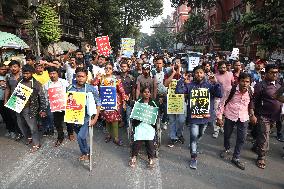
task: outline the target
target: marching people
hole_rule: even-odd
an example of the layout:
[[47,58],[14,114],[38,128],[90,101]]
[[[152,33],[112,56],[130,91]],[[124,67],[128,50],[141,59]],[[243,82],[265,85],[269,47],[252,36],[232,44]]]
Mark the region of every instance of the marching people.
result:
[[[93,97],[96,104],[96,114],[89,115],[87,110],[85,113],[84,118],[84,123],[82,124],[76,124],[74,125],[74,129],[77,135],[77,141],[81,152],[81,156],[79,158],[80,161],[84,161],[89,160],[90,150],[87,142],[88,128],[89,127],[91,127],[95,125],[98,119],[100,112],[101,100],[99,96],[99,92],[93,86],[86,83],[87,82],[88,74],[88,70],[84,68],[77,68],[75,72],[76,74],[76,84],[72,84],[72,85],[68,87],[67,91],[70,92],[82,92],[86,94],[91,92],[91,97]],[[94,104],[90,104],[86,103],[86,109],[88,109],[88,106],[94,106]]]
[[[233,86],[229,93],[225,94],[223,99],[219,104],[217,111],[217,122],[216,124],[222,127],[224,125],[224,150],[220,155],[221,158],[227,159],[229,155],[231,155],[230,149],[231,145],[230,144],[230,139],[235,125],[237,129],[237,134],[236,143],[232,159],[231,160],[237,167],[243,170],[245,169],[245,165],[240,161],[240,153],[243,145],[244,145],[246,138],[248,125],[248,121],[255,125],[257,120],[255,116],[254,111],[252,105],[252,92],[250,88],[251,79],[249,74],[244,73],[240,73],[239,77],[239,84]],[[224,123],[223,125],[223,113],[225,117]]]
[[212,117],[214,109],[213,100],[215,97],[220,98],[222,97],[221,85],[217,81],[216,77],[212,76],[210,79],[210,83],[205,80],[205,74],[204,70],[202,66],[196,66],[193,71],[194,75],[194,80],[188,84],[187,78],[181,77],[177,84],[176,91],[177,94],[188,94],[188,101],[187,114],[189,118],[188,123],[189,121],[190,127],[190,151],[191,153],[190,168],[197,169],[197,146],[198,142],[203,135],[207,126],[208,122],[215,118]]
[[23,76],[22,80],[18,82],[20,83],[32,89],[34,89],[33,90],[27,102],[21,112],[16,114],[17,116],[17,121],[20,129],[26,140],[27,139],[28,140],[28,144],[33,144],[31,151],[32,152],[36,152],[41,146],[40,142],[40,138],[37,123],[37,119],[39,115],[43,119],[46,115],[47,108],[46,105],[46,99],[44,94],[43,89],[40,83],[31,76],[35,73],[35,68],[30,65],[24,65],[22,68],[22,72]]
[[109,142],[113,138],[113,142],[119,146],[123,144],[121,139],[119,138],[118,127],[119,123],[121,120],[121,108],[127,109],[126,108],[126,100],[128,100],[128,96],[125,93],[121,80],[117,79],[113,74],[113,66],[110,62],[105,65],[105,75],[96,74],[98,75],[97,76],[92,83],[94,86],[98,86],[99,88],[107,86],[110,87],[114,87],[116,91],[116,96],[115,98],[117,99],[116,104],[116,109],[107,110],[103,110],[101,111],[101,115],[102,119],[106,121],[106,127],[108,132],[105,138],[105,142]]

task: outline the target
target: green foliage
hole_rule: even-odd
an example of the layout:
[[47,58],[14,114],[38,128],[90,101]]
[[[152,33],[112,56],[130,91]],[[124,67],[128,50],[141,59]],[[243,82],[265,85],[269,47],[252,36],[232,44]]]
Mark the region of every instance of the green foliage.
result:
[[225,23],[222,23],[221,27],[221,31],[217,32],[215,32],[215,35],[217,42],[220,46],[221,50],[226,51],[231,51],[236,44],[236,38],[235,40],[236,32],[236,24],[233,22],[235,21],[229,21]]
[[252,11],[244,15],[242,19],[242,23],[247,30],[251,33],[251,37],[255,38],[260,40],[260,47],[264,50],[272,52],[274,50],[278,48],[284,48],[284,42],[283,44],[284,36],[284,1],[280,0],[268,1],[262,1],[261,4],[256,4],[256,0],[245,0],[252,5]]
[[198,13],[196,14],[191,14],[189,18],[184,24],[182,34],[179,36],[185,36],[185,38],[182,38],[183,43],[189,45],[195,45],[195,42],[198,36],[201,35],[204,29],[206,21],[203,14],[202,13]]
[[60,37],[61,37],[62,31],[60,28],[60,22],[57,14],[53,7],[47,4],[41,4],[38,8],[37,10],[38,20],[42,21],[40,22],[42,23],[38,25],[38,31],[41,43],[44,47],[47,47],[50,43],[59,41]]

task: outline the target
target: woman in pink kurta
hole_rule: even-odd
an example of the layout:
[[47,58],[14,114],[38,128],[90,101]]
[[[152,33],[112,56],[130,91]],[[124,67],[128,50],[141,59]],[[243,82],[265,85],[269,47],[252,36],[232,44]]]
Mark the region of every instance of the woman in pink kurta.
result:
[[125,105],[127,96],[126,96],[121,80],[117,79],[113,74],[113,65],[109,63],[107,63],[105,67],[105,75],[101,76],[102,75],[97,75],[97,77],[93,80],[92,84],[99,87],[104,86],[111,86],[116,87],[116,96],[117,100],[116,109],[114,110],[102,110],[101,112],[101,116],[106,122],[106,127],[108,131],[108,133],[105,139],[105,142],[109,142],[113,137],[113,142],[118,145],[122,145],[122,141],[119,139],[118,130],[118,124],[121,120],[121,114],[120,116],[121,109],[126,107]]

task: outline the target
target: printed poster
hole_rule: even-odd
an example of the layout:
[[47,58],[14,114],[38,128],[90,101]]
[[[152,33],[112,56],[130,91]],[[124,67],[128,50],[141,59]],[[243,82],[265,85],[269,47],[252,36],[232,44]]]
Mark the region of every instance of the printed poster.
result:
[[200,88],[196,89],[192,89],[190,93],[190,106],[191,118],[209,118],[210,116],[210,93],[209,89],[205,88]]
[[184,114],[185,112],[185,103],[184,94],[176,94],[175,91],[177,85],[177,81],[179,80],[172,80],[169,86],[167,97],[167,114]]
[[157,122],[156,121],[158,114],[158,107],[154,107],[144,103],[135,102],[134,106],[131,113],[130,118],[141,121],[148,124],[153,125]]
[[6,107],[18,113],[20,113],[22,111],[30,97],[33,91],[34,90],[20,83],[19,82],[13,93],[6,104],[5,103],[5,107]]
[[121,41],[121,47],[122,53],[123,55],[128,57],[129,59],[134,53],[135,39],[129,38],[122,38]]
[[65,110],[66,92],[64,88],[60,87],[55,87],[53,88],[49,88],[48,91],[48,97],[50,105],[51,112],[60,112]]
[[101,86],[100,89],[100,96],[102,105],[101,106],[103,110],[116,110],[117,108],[117,100],[116,91],[116,87],[110,86]]
[[86,98],[86,93],[82,92],[77,92],[69,91],[71,92],[67,92],[65,96],[66,100],[65,103],[66,106],[65,111],[64,122],[69,123],[73,123],[83,125],[84,123],[85,114]]
[[96,40],[97,51],[98,49],[99,55],[103,55],[108,57],[110,54],[111,48],[109,40],[109,37],[107,36],[101,36],[103,37],[98,37],[94,40]]
[[200,59],[200,57],[189,57],[188,60],[188,71],[193,71],[194,68],[199,65]]

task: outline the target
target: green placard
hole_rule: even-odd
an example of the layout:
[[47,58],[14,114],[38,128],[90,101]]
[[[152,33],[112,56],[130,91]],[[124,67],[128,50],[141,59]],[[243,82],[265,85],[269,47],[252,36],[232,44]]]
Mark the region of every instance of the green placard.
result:
[[147,104],[143,103],[136,102],[130,116],[130,118],[138,120],[148,124],[154,125],[156,122],[156,121],[158,114],[158,107],[154,107]]

